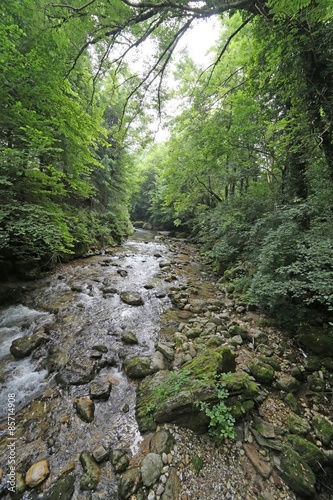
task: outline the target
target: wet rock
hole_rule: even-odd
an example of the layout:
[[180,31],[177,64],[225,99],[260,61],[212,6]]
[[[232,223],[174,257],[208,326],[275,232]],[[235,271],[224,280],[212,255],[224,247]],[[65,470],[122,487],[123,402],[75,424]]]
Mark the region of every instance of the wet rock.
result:
[[12,343],[10,349],[11,354],[16,358],[20,359],[29,356],[36,348],[50,340],[48,336],[43,332],[37,332],[37,333],[16,339]]
[[174,353],[173,344],[164,342],[161,342],[156,345],[156,350],[160,352],[164,355],[167,360],[171,362],[174,358]]
[[307,420],[293,413],[290,413],[287,420],[288,430],[289,428],[290,433],[299,435],[300,436],[304,436],[310,431],[311,427]]
[[100,353],[105,354],[108,352],[108,347],[103,344],[97,344],[93,346],[92,345],[92,350],[94,350]]
[[54,486],[48,492],[48,500],[71,500],[73,496],[75,488],[74,484],[75,482],[75,476],[68,473],[58,479]]
[[125,303],[134,306],[140,306],[144,304],[144,302],[141,296],[138,292],[132,291],[125,291],[127,292],[122,292],[120,295],[121,300]]
[[150,449],[152,453],[156,453],[161,455],[164,453],[169,454],[175,442],[175,440],[173,436],[167,430],[163,429],[160,430],[154,434],[150,443]]
[[169,475],[167,480],[165,484],[165,488],[161,498],[161,500],[173,500],[177,499],[179,490],[181,485],[180,480],[177,474],[177,471],[175,467],[171,467],[169,471]]
[[120,499],[129,499],[133,495],[141,488],[142,484],[142,480],[141,471],[139,467],[135,467],[126,471],[121,478],[118,488],[118,494]]
[[303,460],[301,456],[288,445],[283,445],[283,452],[281,460],[281,469],[282,477],[288,486],[296,493],[305,497],[313,497],[315,493],[315,475],[307,463]]
[[127,277],[128,275],[128,271],[127,271],[123,269],[118,269],[117,272],[121,277]]
[[271,366],[261,362],[257,359],[254,359],[249,362],[248,366],[255,380],[261,383],[266,384],[268,385],[272,383],[274,379],[275,373],[274,369]]
[[289,435],[287,438],[287,442],[302,458],[309,466],[314,472],[318,472],[322,469],[321,466],[325,461],[325,456],[322,450],[321,450],[314,444],[299,436],[295,435]]
[[125,344],[130,345],[138,344],[138,340],[135,334],[131,332],[123,332],[122,335],[122,340]]
[[333,424],[331,423],[325,418],[320,415],[316,415],[313,419],[312,421],[312,425],[318,438],[321,440],[324,445],[329,446],[331,442],[333,439]]
[[65,366],[62,370],[57,373],[55,378],[57,383],[63,386],[72,385],[81,385],[89,383],[94,377],[96,372],[95,367],[91,360],[87,360],[80,362],[72,361]]
[[35,463],[31,466],[27,472],[25,480],[27,485],[31,488],[35,487],[41,483],[48,477],[50,473],[49,464],[47,459],[43,459]]
[[103,461],[107,458],[109,454],[108,452],[103,445],[99,444],[100,445],[97,445],[93,448],[92,453],[93,457],[98,463]]
[[150,356],[136,356],[132,358],[125,360],[123,365],[126,375],[131,378],[143,378],[153,373],[153,370],[151,366],[151,362],[152,360]]
[[94,403],[90,398],[86,397],[82,397],[77,399],[74,401],[74,406],[76,410],[79,417],[85,422],[89,423],[93,421],[94,417]]
[[84,474],[81,477],[80,482],[80,486],[81,490],[85,491],[90,490],[94,490],[97,486],[100,480],[100,468],[96,462],[86,450],[80,454],[80,461],[84,470]]
[[254,467],[257,471],[264,479],[268,479],[271,473],[271,468],[268,462],[266,462],[261,459],[259,454],[255,446],[251,444],[245,443],[244,442],[243,447],[244,451]]
[[149,453],[143,460],[141,464],[141,472],[143,484],[146,486],[150,486],[154,484],[158,479],[160,477],[163,466],[163,463],[160,455],[155,453]]
[[125,451],[119,449],[115,449],[110,451],[110,460],[111,462],[114,467],[116,473],[120,473],[126,470],[128,466],[130,461]]
[[276,381],[276,384],[275,384],[277,388],[286,392],[290,393],[294,392],[298,390],[300,386],[300,382],[295,378],[291,375],[285,374],[281,374]]
[[25,481],[23,473],[19,472],[16,472],[15,475],[15,494],[10,496],[15,499],[21,498],[22,495],[26,489],[26,481]]
[[89,385],[89,394],[91,399],[103,400],[107,400],[109,398],[111,391],[112,386],[110,382],[106,381],[92,381]]

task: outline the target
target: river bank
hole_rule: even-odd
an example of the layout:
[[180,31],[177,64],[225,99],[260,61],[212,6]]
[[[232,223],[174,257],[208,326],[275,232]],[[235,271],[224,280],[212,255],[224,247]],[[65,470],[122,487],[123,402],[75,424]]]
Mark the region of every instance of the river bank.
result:
[[[8,437],[15,437],[16,494],[26,500],[38,498],[109,499],[124,498],[173,499],[293,499],[300,495],[330,500],[332,493],[332,434],[329,419],[332,414],[331,372],[329,359],[311,355],[306,357],[298,347],[226,293],[202,261],[195,247],[182,240],[166,240],[164,236],[139,231],[122,248],[110,248],[103,254],[63,265],[37,282],[21,285],[20,303],[4,308],[1,315],[3,383],[0,457],[2,472],[0,495],[8,499]],[[247,374],[258,387],[252,410],[236,423],[236,439],[219,444],[206,434],[200,435],[179,426],[176,416],[167,414],[144,434],[137,421],[140,399],[136,397],[138,385],[172,371],[181,374],[192,360],[203,360],[222,347],[235,354],[235,372]],[[302,476],[296,485],[292,471],[286,472],[289,447],[300,451]],[[8,436],[8,394],[15,394],[15,435]],[[317,453],[313,473],[304,460],[304,440],[313,445],[312,452]],[[329,429],[323,434],[316,422],[321,416]],[[158,402],[154,402],[148,417],[157,418]],[[142,464],[151,459],[149,479]],[[195,414],[196,409],[190,405],[182,410]],[[135,371],[129,369],[130,361],[136,358]],[[313,385],[310,391],[308,377],[312,377]],[[287,452],[282,451],[283,444],[288,444]],[[160,436],[167,438],[161,445]]]

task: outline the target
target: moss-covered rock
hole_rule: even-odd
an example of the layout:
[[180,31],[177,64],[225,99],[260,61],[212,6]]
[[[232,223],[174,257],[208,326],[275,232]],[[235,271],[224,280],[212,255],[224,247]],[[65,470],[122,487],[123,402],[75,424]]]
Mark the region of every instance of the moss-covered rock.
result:
[[71,500],[72,496],[73,496],[75,487],[74,486],[75,480],[75,476],[72,474],[65,474],[64,476],[60,477],[52,488],[48,493],[48,500]]
[[194,359],[185,363],[182,369],[188,371],[190,375],[197,379],[204,378],[211,379],[213,380],[217,374],[223,373],[234,372],[236,368],[236,360],[235,362],[236,354],[229,346],[224,346],[216,349],[209,349],[198,356]]
[[310,431],[311,427],[308,421],[294,413],[290,413],[287,420],[288,429],[291,434],[295,434],[300,436],[304,436],[305,435]]
[[246,397],[250,398],[254,397],[258,394],[260,390],[258,386],[250,377],[247,373],[240,371],[239,372],[223,374],[221,379],[230,396],[243,394]]
[[269,385],[273,382],[275,374],[275,370],[269,365],[260,361],[259,359],[255,359],[250,361],[248,366],[255,380],[261,383]]
[[270,366],[276,371],[281,371],[281,367],[279,362],[276,358],[272,356],[273,357],[262,355],[258,356],[258,358],[261,362],[266,364]]
[[288,445],[284,444],[282,448],[281,466],[282,476],[287,485],[298,494],[305,497],[312,497],[315,493],[315,488],[314,488],[316,479],[313,471],[301,456]]
[[97,486],[100,480],[100,469],[98,464],[88,452],[85,451],[80,454],[80,461],[84,470],[84,474],[81,476],[80,483],[80,487],[82,491],[89,490],[94,490]]
[[125,472],[121,478],[118,488],[118,494],[120,499],[126,499],[131,498],[134,494],[138,492],[142,485],[142,478],[141,471],[139,467],[136,467],[129,469]]
[[143,378],[147,376],[152,374],[154,371],[152,367],[152,360],[150,356],[136,356],[130,359],[126,359],[124,362],[124,370],[127,376],[131,378]]
[[301,345],[308,349],[314,353],[320,356],[328,357],[333,358],[333,337],[324,332],[320,330],[313,330],[315,331],[305,333],[300,335],[298,339]]
[[325,462],[325,457],[323,451],[319,449],[316,445],[297,435],[289,435],[287,438],[287,442],[302,458],[309,466],[314,472],[318,472],[321,468],[321,464]]
[[333,439],[333,425],[325,418],[319,415],[317,415],[313,418],[312,422],[315,432],[318,437],[323,443],[324,445],[329,446],[331,442]]

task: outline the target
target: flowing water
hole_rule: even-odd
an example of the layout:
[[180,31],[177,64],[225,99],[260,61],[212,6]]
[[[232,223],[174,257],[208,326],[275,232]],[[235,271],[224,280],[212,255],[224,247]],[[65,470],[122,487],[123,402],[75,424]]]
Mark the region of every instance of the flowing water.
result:
[[[74,467],[78,478],[83,472],[78,460],[80,453],[85,450],[91,451],[96,445],[102,444],[106,449],[113,448],[127,449],[134,455],[138,450],[138,445],[142,439],[135,418],[135,403],[136,383],[129,380],[121,369],[123,360],[139,354],[146,355],[152,354],[161,328],[161,315],[172,306],[167,293],[174,283],[165,281],[166,271],[161,270],[160,263],[172,259],[172,254],[160,235],[140,230],[120,248],[107,250],[104,254],[66,264],[38,282],[34,289],[25,294],[24,303],[2,309],[0,313],[1,370],[0,375],[2,383],[0,396],[1,416],[6,416],[8,394],[16,394],[16,466],[18,471],[25,472],[31,464],[43,458],[48,458],[51,471],[47,486],[51,485],[65,469]],[[102,355],[107,361],[102,369],[98,369],[94,380],[112,382],[111,397],[106,401],[96,401],[95,406],[95,416],[92,423],[84,423],[78,416],[73,406],[75,398],[89,395],[87,384],[60,386],[55,380],[71,363],[76,362],[89,372],[97,346],[108,352]],[[10,353],[10,345],[14,339],[31,334],[42,327],[51,339],[25,359],[15,359]],[[104,466],[103,478],[99,486],[100,498],[112,498],[116,490],[116,481],[111,466],[108,461]],[[0,448],[0,466],[6,472],[6,432],[7,420],[3,418],[0,430],[2,437]],[[125,304],[119,295],[126,291],[138,292],[145,303],[138,307]],[[137,345],[125,345],[120,336],[127,331],[134,333],[139,341]],[[79,491],[77,479],[74,498],[90,498],[90,493]],[[36,498],[32,492],[25,492],[23,499]],[[177,283],[182,283],[181,271],[178,270]]]

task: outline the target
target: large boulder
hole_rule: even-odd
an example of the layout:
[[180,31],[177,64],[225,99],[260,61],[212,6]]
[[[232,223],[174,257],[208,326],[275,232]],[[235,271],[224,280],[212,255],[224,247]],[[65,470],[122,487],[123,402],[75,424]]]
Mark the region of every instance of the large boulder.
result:
[[152,358],[149,356],[136,356],[125,360],[123,365],[126,375],[131,378],[143,378],[157,371],[157,369],[154,370],[152,363]]
[[132,291],[125,291],[120,294],[120,297],[122,301],[129,305],[136,306],[140,306],[144,304],[144,302],[141,296],[138,292]]
[[133,468],[129,469],[125,472],[121,478],[118,488],[118,494],[120,499],[128,499],[132,497],[138,491],[142,485],[142,481],[141,470],[138,466]]
[[55,378],[58,384],[63,386],[74,385],[83,385],[88,383],[94,378],[96,371],[95,366],[91,360],[79,361],[81,362],[72,361],[67,364],[64,368],[57,373]]
[[10,349],[11,354],[18,359],[26,357],[30,355],[36,348],[50,340],[49,337],[43,332],[45,331],[40,331],[30,335],[15,339],[12,343]]
[[48,493],[48,500],[71,500],[73,496],[75,488],[74,484],[75,482],[75,476],[72,474],[65,474],[64,476],[60,477],[52,488]]
[[159,478],[163,467],[163,463],[160,455],[155,453],[149,453],[143,460],[141,464],[141,471],[143,484],[148,487],[153,485]]

